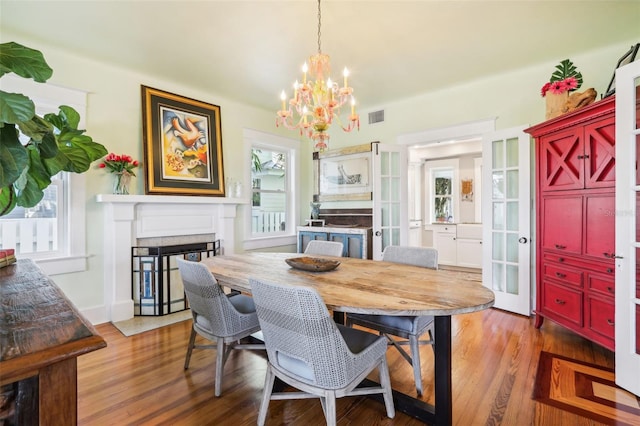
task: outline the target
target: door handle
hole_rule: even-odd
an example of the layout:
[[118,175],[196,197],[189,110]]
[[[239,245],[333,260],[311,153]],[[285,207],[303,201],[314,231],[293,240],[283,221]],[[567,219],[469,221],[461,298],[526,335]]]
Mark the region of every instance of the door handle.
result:
[[518,241],[519,243],[524,244],[528,242],[528,239],[525,237],[520,237]]
[[375,234],[375,236],[380,236],[382,235],[381,231],[376,231]]

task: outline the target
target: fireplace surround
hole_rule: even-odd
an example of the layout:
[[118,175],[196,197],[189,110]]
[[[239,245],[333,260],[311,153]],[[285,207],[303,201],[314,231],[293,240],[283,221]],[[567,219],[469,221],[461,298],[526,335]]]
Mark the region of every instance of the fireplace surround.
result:
[[248,200],[236,198],[150,195],[127,195],[97,194],[96,201],[104,205],[104,248],[103,252],[104,274],[104,301],[107,319],[112,322],[130,319],[134,317],[134,305],[131,293],[131,248],[152,241],[182,241],[189,242],[210,240],[212,234],[220,240],[223,252],[232,253],[236,251],[235,221],[239,204],[248,204]]

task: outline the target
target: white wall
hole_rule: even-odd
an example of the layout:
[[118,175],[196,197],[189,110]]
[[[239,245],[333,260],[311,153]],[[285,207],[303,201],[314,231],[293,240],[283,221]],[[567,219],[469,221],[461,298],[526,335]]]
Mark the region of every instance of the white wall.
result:
[[[249,154],[243,152],[242,129],[247,128],[298,138],[294,133],[274,128],[274,111],[260,110],[213,94],[194,90],[187,81],[168,81],[130,71],[120,64],[106,64],[53,47],[40,40],[32,40],[3,29],[0,42],[14,41],[42,51],[54,72],[50,83],[87,91],[89,95],[86,131],[96,141],[105,145],[110,152],[126,153],[139,160],[143,160],[143,147],[140,85],[142,84],[218,105],[221,109],[224,168],[227,176],[237,179],[249,174],[242,172],[248,165]],[[344,134],[333,128],[330,149],[376,141],[394,144],[399,135],[498,116],[495,126],[499,129],[524,124],[534,124],[544,120],[544,101],[539,95],[539,89],[552,73],[556,63],[565,58],[559,58],[556,62],[508,72],[488,78],[383,105],[361,110],[361,131]],[[55,280],[79,309],[90,309],[103,303],[102,226],[102,206],[94,201],[97,194],[111,192],[111,177],[101,169],[94,168],[88,172],[86,197],[89,268],[86,272],[55,276]],[[604,92],[618,59],[636,40],[630,41],[571,58],[584,76],[583,89],[594,87],[600,93]],[[309,214],[308,206],[313,194],[312,181],[311,143],[302,141],[300,224]],[[367,113],[379,109],[385,109],[385,122],[372,125],[367,125]],[[144,194],[144,179],[141,168],[132,186],[132,193]],[[235,226],[239,242],[243,239],[242,219],[238,219]],[[473,73],[473,57],[469,56],[469,74]],[[343,207],[359,207],[359,204],[345,203]],[[357,76],[353,76],[353,84],[357,91]],[[243,182],[243,188],[249,188],[249,182]],[[243,212],[239,211],[237,217],[242,218]]]

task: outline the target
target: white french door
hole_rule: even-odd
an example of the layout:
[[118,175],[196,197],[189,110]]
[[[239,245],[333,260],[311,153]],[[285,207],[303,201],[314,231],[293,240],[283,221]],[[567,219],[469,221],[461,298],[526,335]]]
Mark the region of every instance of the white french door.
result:
[[408,230],[409,226],[407,210],[408,206],[407,199],[408,165],[406,147],[399,145],[387,145],[376,142],[372,144],[373,207],[373,242],[372,247],[374,260],[381,260],[384,248],[389,245],[408,245]]
[[530,221],[531,209],[530,190],[531,174],[530,153],[531,145],[530,136],[523,132],[525,127],[518,127],[483,135],[482,176],[483,269],[483,284],[495,293],[495,307],[527,316],[531,315],[530,278],[530,260],[531,234]]
[[640,61],[636,61],[618,69],[616,73],[616,163],[616,253],[615,326],[615,346],[616,384],[640,397],[640,169],[638,165],[640,158],[640,119],[636,105],[638,101],[637,96],[640,89]]

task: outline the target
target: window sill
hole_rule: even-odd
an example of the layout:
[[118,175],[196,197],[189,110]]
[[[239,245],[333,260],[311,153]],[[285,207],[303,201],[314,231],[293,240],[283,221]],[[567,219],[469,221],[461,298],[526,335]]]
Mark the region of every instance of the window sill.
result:
[[87,256],[70,256],[55,258],[40,259],[34,258],[34,262],[39,266],[46,275],[55,275],[86,271],[87,269]]

